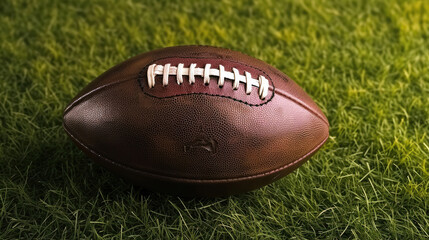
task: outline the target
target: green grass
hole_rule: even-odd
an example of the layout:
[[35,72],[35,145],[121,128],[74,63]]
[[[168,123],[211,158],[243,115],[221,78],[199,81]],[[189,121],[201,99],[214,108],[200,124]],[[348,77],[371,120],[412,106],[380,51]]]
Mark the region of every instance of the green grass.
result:
[[[23,1],[6,0],[0,6],[0,239],[32,238],[73,239],[77,238],[198,239],[425,239],[429,238],[429,3],[425,0],[336,0],[202,1],[184,0],[175,2],[154,0],[148,1]],[[131,186],[92,162],[72,144],[61,127],[62,111],[73,96],[93,79],[114,65],[134,55],[154,49],[182,44],[202,44],[226,47],[260,58],[288,74],[311,95],[327,115],[331,125],[329,141],[307,164],[285,178],[259,190],[227,198],[205,199],[188,199],[153,193]]]

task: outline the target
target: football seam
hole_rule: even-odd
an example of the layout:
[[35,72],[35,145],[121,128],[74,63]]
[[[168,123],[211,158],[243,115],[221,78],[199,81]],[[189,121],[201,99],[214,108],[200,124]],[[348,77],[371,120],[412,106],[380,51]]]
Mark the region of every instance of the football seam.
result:
[[126,77],[125,77],[108,84],[102,85],[84,94],[75,100],[67,106],[63,113],[63,116],[78,103],[83,99],[92,95],[100,91],[105,88],[122,83],[127,81],[134,80],[135,80],[136,76],[128,76]]
[[[147,68],[147,65],[139,72],[137,76],[129,76],[108,84],[100,86],[81,96],[70,104],[66,108],[63,113],[63,116],[74,106],[83,99],[107,87],[122,83],[126,81],[133,80],[137,77],[138,83],[142,91],[146,95],[159,99],[170,98],[187,95],[203,95],[210,96],[227,98],[247,105],[252,107],[254,106],[258,107],[266,104],[271,101],[276,93],[280,94],[282,96],[291,100],[297,104],[300,105],[316,116],[320,119],[329,127],[329,122],[322,116],[306,104],[292,96],[276,89],[270,76],[264,71],[258,68],[253,67],[246,64],[235,61],[230,61],[242,64],[249,67],[256,69],[266,74],[270,81],[273,87],[272,92],[270,99],[265,102],[261,104],[250,104],[244,101],[228,96],[220,95],[216,94],[202,93],[196,93],[180,94],[172,96],[164,97],[157,97],[144,92],[142,83],[141,82],[143,77],[141,75],[145,68]],[[150,62],[152,63],[156,61],[172,57],[166,57]],[[191,57],[182,57],[185,58],[193,58]],[[288,77],[287,75],[284,76]]]
[[285,165],[267,172],[257,174],[253,175],[233,178],[215,179],[199,179],[189,178],[177,177],[162,175],[132,168],[126,165],[113,161],[91,149],[84,144],[71,133],[65,123],[63,123],[63,127],[68,135],[76,141],[81,146],[104,161],[117,166],[125,170],[128,170],[139,174],[169,181],[175,181],[187,183],[225,183],[242,181],[250,179],[254,179],[266,176],[283,170],[300,162],[304,160],[315,152],[326,142],[329,137],[329,134],[318,144],[310,151],[298,159]]
[[[310,112],[321,120],[329,127],[329,123],[327,120],[311,107],[306,104],[295,97],[276,89],[273,81],[269,75],[263,70],[247,64],[237,61],[226,59],[228,61],[246,66],[255,69],[264,73],[268,77],[272,87],[272,94],[270,98],[266,101],[260,104],[251,104],[245,101],[228,96],[216,94],[204,93],[192,93],[178,94],[165,97],[158,97],[148,93],[144,91],[144,87],[142,82],[144,78],[144,73],[148,66],[160,60],[171,58],[183,58],[190,59],[194,58],[201,59],[212,59],[207,57],[188,57],[174,56],[165,57],[156,59],[146,64],[138,74],[137,80],[140,87],[143,93],[148,96],[158,99],[165,99],[177,97],[181,96],[198,95],[202,95],[218,97],[227,98],[247,105],[253,107],[257,107],[262,106],[269,103],[273,99],[275,94],[277,93],[301,106]],[[213,57],[213,59],[223,59],[220,57]],[[285,74],[287,80],[290,81],[290,78]]]
[[307,104],[300,100],[283,91],[279,90],[276,90],[276,93],[284,97],[289,99],[298,105],[299,105],[311,113],[324,122],[327,126],[329,129],[329,122],[320,114],[311,107],[307,105]]
[[[220,57],[188,57],[174,56],[165,57],[156,59],[150,62],[142,68],[142,69],[138,74],[137,80],[141,89],[144,94],[157,99],[164,99],[177,97],[181,96],[192,95],[205,95],[219,97],[227,98],[236,101],[240,102],[249,106],[256,107],[262,106],[266,104],[272,100],[275,94],[275,88],[274,83],[270,76],[266,72],[261,69],[254,67],[242,62],[225,59],[223,59]],[[174,58],[197,59],[219,59],[239,64],[255,69],[264,73],[267,77],[271,83],[272,89],[272,93],[270,98],[264,102],[260,104],[252,104],[242,100],[229,96],[221,95],[217,94],[203,93],[190,93],[178,94],[165,97],[158,97],[148,93],[144,91],[144,87],[142,82],[144,78],[144,73],[148,66],[160,60],[168,59],[169,58]]]

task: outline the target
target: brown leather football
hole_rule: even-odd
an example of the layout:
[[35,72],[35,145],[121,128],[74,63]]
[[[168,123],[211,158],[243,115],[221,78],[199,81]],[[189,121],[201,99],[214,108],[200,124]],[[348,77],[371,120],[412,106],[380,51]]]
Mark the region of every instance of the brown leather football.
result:
[[208,46],[180,46],[156,50],[136,56],[110,69],[85,87],[72,101],[64,111],[63,126],[70,137],[81,149],[98,163],[122,177],[151,190],[186,196],[224,196],[249,191],[270,183],[286,175],[298,167],[320,148],[329,136],[329,125],[327,119],[310,97],[295,83],[283,73],[264,62],[236,51]]

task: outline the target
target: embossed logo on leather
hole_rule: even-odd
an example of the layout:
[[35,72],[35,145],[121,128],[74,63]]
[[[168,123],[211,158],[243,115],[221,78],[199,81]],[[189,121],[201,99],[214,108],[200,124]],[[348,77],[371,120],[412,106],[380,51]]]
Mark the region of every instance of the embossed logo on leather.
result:
[[201,135],[192,141],[185,144],[184,147],[184,152],[190,152],[195,149],[202,149],[212,154],[214,154],[217,152],[218,148],[218,144],[216,140],[207,136],[203,135]]

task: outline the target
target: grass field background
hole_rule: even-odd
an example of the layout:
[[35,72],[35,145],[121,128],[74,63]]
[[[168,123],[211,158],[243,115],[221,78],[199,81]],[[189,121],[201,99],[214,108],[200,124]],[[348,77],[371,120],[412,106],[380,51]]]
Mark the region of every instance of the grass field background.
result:
[[[9,0],[0,2],[0,239],[33,238],[71,239],[82,238],[191,239],[425,239],[429,239],[429,1],[371,0],[341,0],[191,1],[86,1]],[[256,191],[227,198],[205,199],[188,199],[148,192],[132,186],[90,161],[67,137],[61,126],[62,111],[74,95],[93,79],[114,65],[134,55],[158,48],[185,44],[203,44],[230,48],[260,58],[289,75],[310,94],[326,114],[331,125],[329,142],[307,163],[283,179]]]

